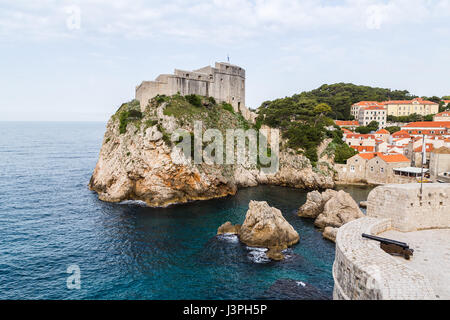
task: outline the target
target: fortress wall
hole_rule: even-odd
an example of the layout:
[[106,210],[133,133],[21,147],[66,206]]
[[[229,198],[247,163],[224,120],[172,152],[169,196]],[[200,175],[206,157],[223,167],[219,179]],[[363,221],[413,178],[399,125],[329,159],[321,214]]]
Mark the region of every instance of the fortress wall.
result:
[[141,85],[136,88],[136,99],[141,102],[141,110],[146,107],[148,100],[159,94],[172,95],[178,92],[183,95],[195,94],[214,97],[219,102],[226,102],[231,104],[236,112],[240,111],[246,119],[251,119],[255,116],[245,107],[245,71],[243,68],[226,63],[216,63],[214,68],[210,66],[191,71],[176,69],[173,75],[161,75],[156,78],[156,81],[144,81]]
[[170,95],[171,94],[167,83],[158,81],[143,81],[136,89],[136,100],[140,101],[141,111],[144,111],[145,107],[148,105],[148,101],[157,95],[160,94]]
[[334,281],[333,300],[349,300],[408,299],[435,299],[434,292],[427,278],[422,274],[408,267],[385,252],[380,248],[378,242],[363,238],[360,234],[365,233],[375,235],[392,228],[391,219],[380,219],[365,217],[350,222],[339,228],[337,234],[335,259],[332,270]]
[[377,187],[370,192],[367,202],[367,215],[371,217],[382,218],[390,218],[392,221],[392,226],[396,229],[403,232],[434,228],[450,228],[450,184],[446,183],[424,183],[422,198],[420,195],[420,183],[412,183],[410,184],[398,184],[386,185]]

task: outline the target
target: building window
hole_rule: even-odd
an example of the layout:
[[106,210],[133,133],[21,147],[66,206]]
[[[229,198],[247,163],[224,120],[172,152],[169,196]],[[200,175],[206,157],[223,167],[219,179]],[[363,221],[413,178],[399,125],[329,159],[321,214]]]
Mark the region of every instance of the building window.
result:
[[370,168],[371,173],[372,172],[374,171],[374,167],[372,165]]
[[382,167],[380,167],[380,173],[384,173],[384,168]]
[[351,164],[350,171],[351,172],[355,172],[355,167],[352,165]]

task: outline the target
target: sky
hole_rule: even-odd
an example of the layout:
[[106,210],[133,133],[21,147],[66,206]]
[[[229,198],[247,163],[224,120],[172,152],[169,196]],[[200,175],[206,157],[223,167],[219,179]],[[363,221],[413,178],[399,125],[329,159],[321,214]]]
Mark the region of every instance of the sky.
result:
[[144,80],[151,80],[163,73],[172,73],[174,69],[190,70],[227,60],[246,69],[246,105],[255,109],[264,101],[288,96],[326,84],[342,82],[396,89],[405,89],[418,96],[450,95],[450,0],[355,0],[333,1],[308,0],[300,1],[274,0],[180,0],[176,1],[74,0],[8,1],[0,0],[0,121],[106,121],[122,103],[133,99],[135,87]]

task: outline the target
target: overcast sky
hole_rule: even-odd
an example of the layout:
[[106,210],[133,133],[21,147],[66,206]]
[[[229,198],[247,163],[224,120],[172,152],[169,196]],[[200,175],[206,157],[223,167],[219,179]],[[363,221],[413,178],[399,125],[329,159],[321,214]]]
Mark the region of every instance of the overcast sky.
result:
[[401,0],[385,1],[363,0],[332,1],[238,0],[143,1],[139,0],[8,1],[0,0],[0,120],[41,120],[106,121],[121,103],[134,98],[134,88],[143,80],[152,80],[161,73],[172,73],[174,68],[190,70],[225,60],[229,53],[231,62],[246,69],[247,106],[256,108],[265,100],[288,96],[306,90],[310,90],[326,83],[346,82],[397,89],[406,89],[417,95],[450,95],[450,0]]

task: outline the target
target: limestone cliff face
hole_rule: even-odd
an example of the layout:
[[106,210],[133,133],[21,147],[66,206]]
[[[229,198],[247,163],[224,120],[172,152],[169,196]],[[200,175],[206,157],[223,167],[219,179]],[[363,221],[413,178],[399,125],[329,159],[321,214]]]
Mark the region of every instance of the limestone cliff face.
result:
[[[181,164],[173,159],[172,145],[168,137],[178,127],[192,129],[184,114],[176,117],[165,110],[169,103],[163,103],[149,106],[147,111],[135,118],[129,116],[130,106],[124,106],[108,121],[104,138],[98,161],[89,184],[90,188],[98,193],[100,200],[111,202],[119,202],[125,200],[143,200],[150,206],[166,206],[170,204],[234,195],[239,187],[255,186],[259,184],[270,184],[308,189],[321,189],[334,187],[333,177],[313,171],[308,159],[292,152],[280,152],[280,170],[275,174],[264,174],[254,166],[194,164],[187,159],[183,160]],[[238,126],[234,114],[221,108],[220,112],[214,109],[218,123],[225,123],[230,126]],[[211,109],[205,113],[199,112],[199,118],[206,118]],[[177,157],[185,157],[181,153]],[[216,105],[208,108],[218,108]],[[172,108],[173,114],[177,111]]]

